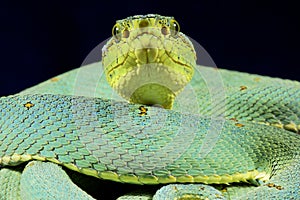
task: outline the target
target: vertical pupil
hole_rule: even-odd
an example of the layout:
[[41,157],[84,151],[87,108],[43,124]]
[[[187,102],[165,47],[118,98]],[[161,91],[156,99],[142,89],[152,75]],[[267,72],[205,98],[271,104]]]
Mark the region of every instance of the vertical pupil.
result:
[[116,27],[114,33],[116,36],[118,33],[119,29],[120,28]]
[[176,23],[173,23],[174,30],[177,31],[178,31],[178,27]]

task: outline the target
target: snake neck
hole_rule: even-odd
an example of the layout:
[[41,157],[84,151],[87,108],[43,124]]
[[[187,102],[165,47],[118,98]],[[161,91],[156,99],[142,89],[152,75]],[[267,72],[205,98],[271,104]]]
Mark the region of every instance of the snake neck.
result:
[[168,109],[172,109],[173,104],[175,97],[175,93],[171,90],[168,88],[164,86],[159,84],[152,83],[150,84],[146,84],[140,87],[136,90],[135,90],[130,99],[130,102],[143,104],[148,105],[153,105],[161,107]]

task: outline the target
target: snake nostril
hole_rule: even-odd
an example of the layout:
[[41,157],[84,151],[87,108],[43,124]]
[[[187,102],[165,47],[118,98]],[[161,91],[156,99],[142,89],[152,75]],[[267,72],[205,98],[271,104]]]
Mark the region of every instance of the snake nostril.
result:
[[123,32],[123,36],[124,38],[128,38],[130,34],[129,30],[125,29]]
[[161,33],[164,35],[168,35],[169,33],[169,32],[168,28],[164,26],[164,27],[161,28]]

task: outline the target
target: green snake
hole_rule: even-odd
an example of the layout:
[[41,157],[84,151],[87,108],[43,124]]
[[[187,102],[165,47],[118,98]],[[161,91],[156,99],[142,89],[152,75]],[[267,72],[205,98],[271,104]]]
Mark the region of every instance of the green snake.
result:
[[179,24],[174,18],[151,14],[134,16],[118,21],[113,28],[113,36],[103,48],[102,62],[96,62],[65,73],[14,95],[0,98],[1,113],[0,124],[0,199],[112,199],[104,196],[94,194],[91,190],[106,190],[111,181],[122,182],[115,188],[110,188],[113,194],[129,185],[142,185],[138,191],[128,193],[124,192],[119,199],[287,199],[300,199],[300,82],[196,65],[196,55],[192,43],[179,29]]

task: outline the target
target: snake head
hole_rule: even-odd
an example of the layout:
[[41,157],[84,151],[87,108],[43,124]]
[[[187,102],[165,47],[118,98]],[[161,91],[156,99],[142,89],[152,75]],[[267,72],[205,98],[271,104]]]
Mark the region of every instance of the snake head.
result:
[[102,61],[109,84],[124,98],[134,103],[138,103],[150,105],[158,104],[165,108],[172,108],[173,103],[176,96],[189,82],[192,78],[194,73],[194,67],[196,64],[196,54],[193,45],[186,35],[180,32],[180,27],[178,22],[172,17],[151,14],[147,15],[138,15],[117,21],[112,30],[113,37],[107,42],[102,51]]

